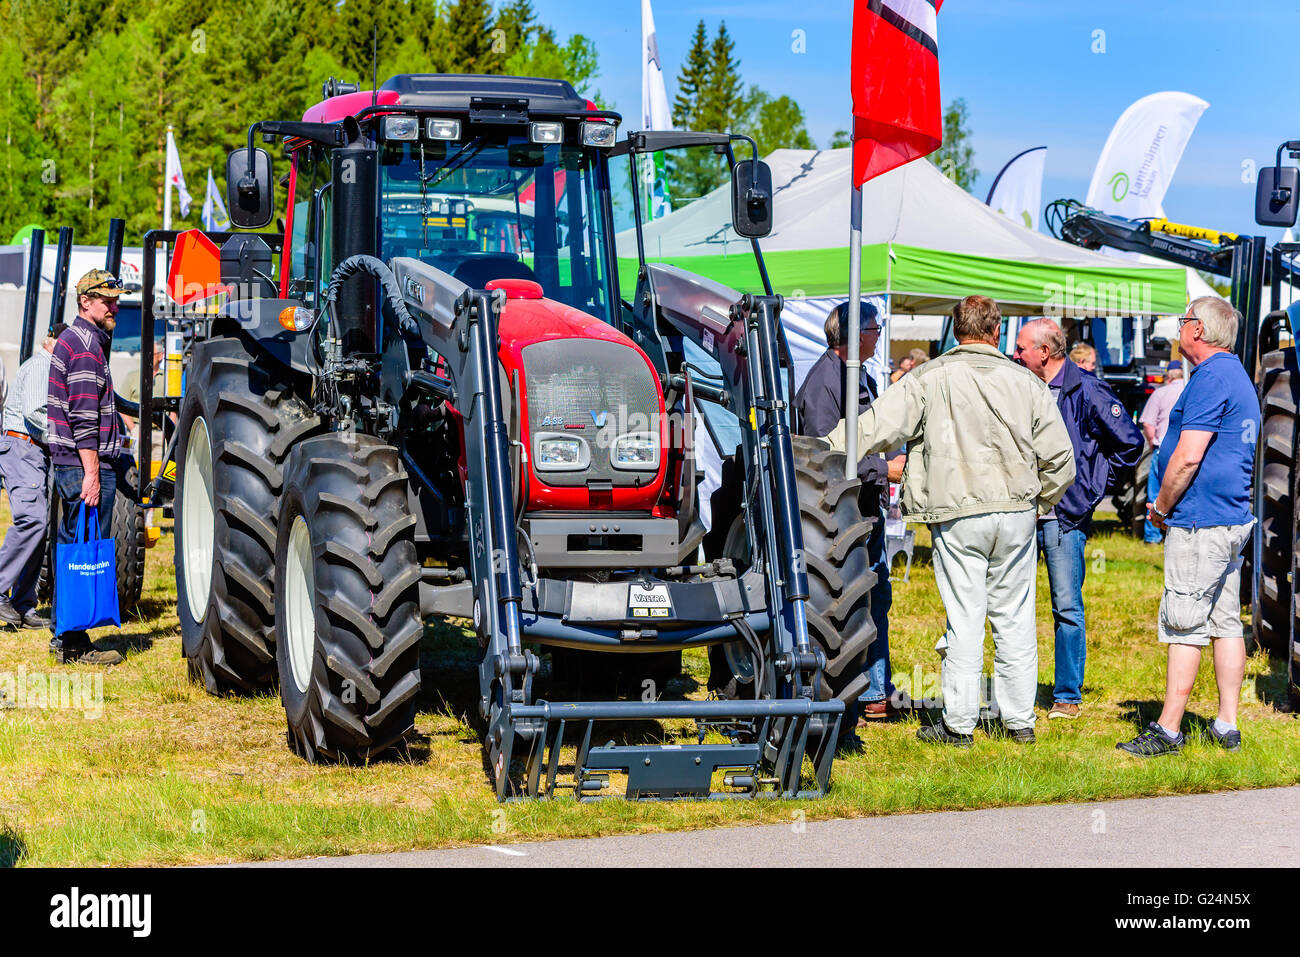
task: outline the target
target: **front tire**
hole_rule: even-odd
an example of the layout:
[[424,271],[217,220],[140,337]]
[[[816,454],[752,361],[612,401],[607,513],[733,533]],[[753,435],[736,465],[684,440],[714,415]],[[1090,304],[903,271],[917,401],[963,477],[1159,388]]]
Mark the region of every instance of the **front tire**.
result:
[[363,763],[403,740],[414,725],[416,696],[420,686],[419,645],[424,629],[419,604],[420,566],[414,542],[415,521],[407,501],[407,478],[395,449],[370,436],[325,435],[303,441],[291,454],[285,469],[285,492],[279,515],[275,568],[276,658],[291,750],[310,762]]
[[196,346],[180,415],[175,510],[175,553],[178,613],[189,674],[211,693],[257,692],[270,686],[275,674],[274,602],[270,586],[274,575],[275,526],[283,483],[282,466],[295,443],[319,427],[319,420],[266,360],[252,357],[237,338],[216,338]]
[[[824,439],[793,436],[792,441],[810,595],[806,605],[810,643],[824,653],[826,662],[816,694],[817,700],[838,699],[850,707],[868,687],[864,666],[868,649],[877,634],[870,610],[870,595],[878,580],[869,558],[867,544],[878,517],[864,510],[859,479],[844,479],[844,453],[832,451]],[[742,664],[747,654],[739,642],[710,649],[710,689],[723,697],[753,698],[753,673]],[[738,569],[749,564],[743,513],[737,509],[727,530],[723,555],[738,562]],[[733,488],[729,497],[738,503],[743,500],[743,486]]]

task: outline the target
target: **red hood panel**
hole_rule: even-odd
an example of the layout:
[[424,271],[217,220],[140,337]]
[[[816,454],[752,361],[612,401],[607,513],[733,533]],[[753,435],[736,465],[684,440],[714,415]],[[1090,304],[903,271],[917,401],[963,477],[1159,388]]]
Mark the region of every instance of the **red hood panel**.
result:
[[[658,382],[658,374],[649,358],[630,338],[603,321],[575,308],[553,300],[511,298],[506,301],[498,324],[500,345],[498,355],[512,389],[517,375],[519,380],[520,436],[525,448],[532,447],[528,424],[526,375],[522,358],[523,348],[538,342],[557,339],[601,340],[625,346],[636,351],[645,363],[648,373]],[[661,498],[667,473],[669,427],[661,391],[656,411],[659,418],[661,451],[659,472],[641,487],[616,487],[612,492],[596,493],[584,487],[555,487],[543,483],[534,469],[529,469],[527,510],[619,510],[652,511]]]

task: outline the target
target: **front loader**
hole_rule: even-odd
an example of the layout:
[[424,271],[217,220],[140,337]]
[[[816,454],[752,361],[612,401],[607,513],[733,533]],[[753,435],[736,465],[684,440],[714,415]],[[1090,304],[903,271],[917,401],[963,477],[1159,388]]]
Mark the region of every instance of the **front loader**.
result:
[[[177,585],[184,652],[194,675],[213,693],[280,686],[291,748],[309,761],[364,762],[403,742],[414,724],[424,623],[433,618],[467,619],[483,652],[477,676],[488,769],[498,798],[610,794],[619,779],[629,800],[824,794],[846,703],[863,690],[862,662],[873,635],[867,601],[871,578],[856,490],[823,442],[791,439],[790,385],[778,295],[740,292],[637,253],[635,290],[620,288],[611,166],[669,148],[699,149],[725,164],[734,189],[730,229],[753,240],[751,256],[763,273],[756,239],[771,229],[771,176],[757,158],[735,160],[728,134],[638,134],[616,143],[618,115],[597,109],[560,80],[412,74],[365,94],[335,83],[301,121],[258,122],[228,161],[229,205],[236,226],[263,228],[273,212],[272,158],[253,141],[282,139],[291,164],[277,280],[271,244],[256,233],[233,234],[220,245],[220,311],[193,339],[174,446]],[[706,401],[737,423],[722,498],[738,504],[722,546],[705,544],[694,449],[696,416]],[[719,649],[710,700],[664,700],[663,687],[689,648]],[[601,744],[607,722],[693,719],[694,739],[663,744]],[[579,693],[557,702],[538,697],[543,651],[552,653],[553,679]],[[593,677],[592,660],[607,661],[635,693],[622,699]],[[810,547],[800,515],[814,515],[819,528]],[[713,357],[709,370],[685,358],[691,348]],[[146,491],[151,503],[168,489],[157,482]]]

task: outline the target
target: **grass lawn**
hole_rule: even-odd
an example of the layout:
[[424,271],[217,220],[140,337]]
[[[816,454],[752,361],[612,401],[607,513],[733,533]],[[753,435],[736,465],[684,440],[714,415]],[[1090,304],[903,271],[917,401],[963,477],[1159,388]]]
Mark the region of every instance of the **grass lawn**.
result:
[[[1084,712],[1078,721],[1047,721],[1041,709],[1037,745],[1029,748],[978,733],[975,747],[965,752],[919,744],[916,718],[866,729],[863,753],[836,760],[830,796],[820,800],[633,804],[620,800],[578,805],[570,799],[497,805],[488,782],[473,709],[477,645],[453,627],[430,630],[423,651],[424,685],[410,754],[363,768],[311,767],[289,753],[278,695],[215,700],[187,681],[175,611],[172,542],[169,531],[150,553],[145,596],[116,636],[110,629],[97,636],[128,654],[125,664],[109,670],[55,666],[46,650],[49,633],[0,631],[0,679],[51,675],[102,675],[102,709],[11,707],[0,712],[0,866],[195,863],[284,858],[811,819],[1252,788],[1300,782],[1300,736],[1294,718],[1272,707],[1285,697],[1285,666],[1258,654],[1248,662],[1241,721],[1246,748],[1232,756],[1201,741],[1200,730],[1214,715],[1214,686],[1207,654],[1184,727],[1190,743],[1181,756],[1142,762],[1115,751],[1114,744],[1157,715],[1163,691],[1163,653],[1153,635],[1161,581],[1161,550],[1122,536],[1103,524],[1089,546],[1089,653]],[[894,673],[918,679],[917,694],[937,685],[937,659],[932,647],[945,622],[929,563],[928,537],[922,529],[909,583],[897,582],[890,634]],[[1045,570],[1039,569],[1040,705],[1050,705],[1053,640]],[[670,693],[701,696],[707,667],[703,655],[692,655]]]

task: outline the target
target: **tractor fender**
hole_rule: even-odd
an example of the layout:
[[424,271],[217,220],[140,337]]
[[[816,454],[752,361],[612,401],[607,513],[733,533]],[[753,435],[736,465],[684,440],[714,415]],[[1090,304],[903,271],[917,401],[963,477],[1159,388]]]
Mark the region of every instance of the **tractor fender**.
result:
[[312,376],[319,376],[322,370],[312,347],[311,331],[295,332],[282,328],[278,317],[285,308],[305,306],[301,300],[287,299],[248,299],[229,302],[218,311],[218,320],[228,320],[240,336],[255,348],[280,364],[296,372]]

